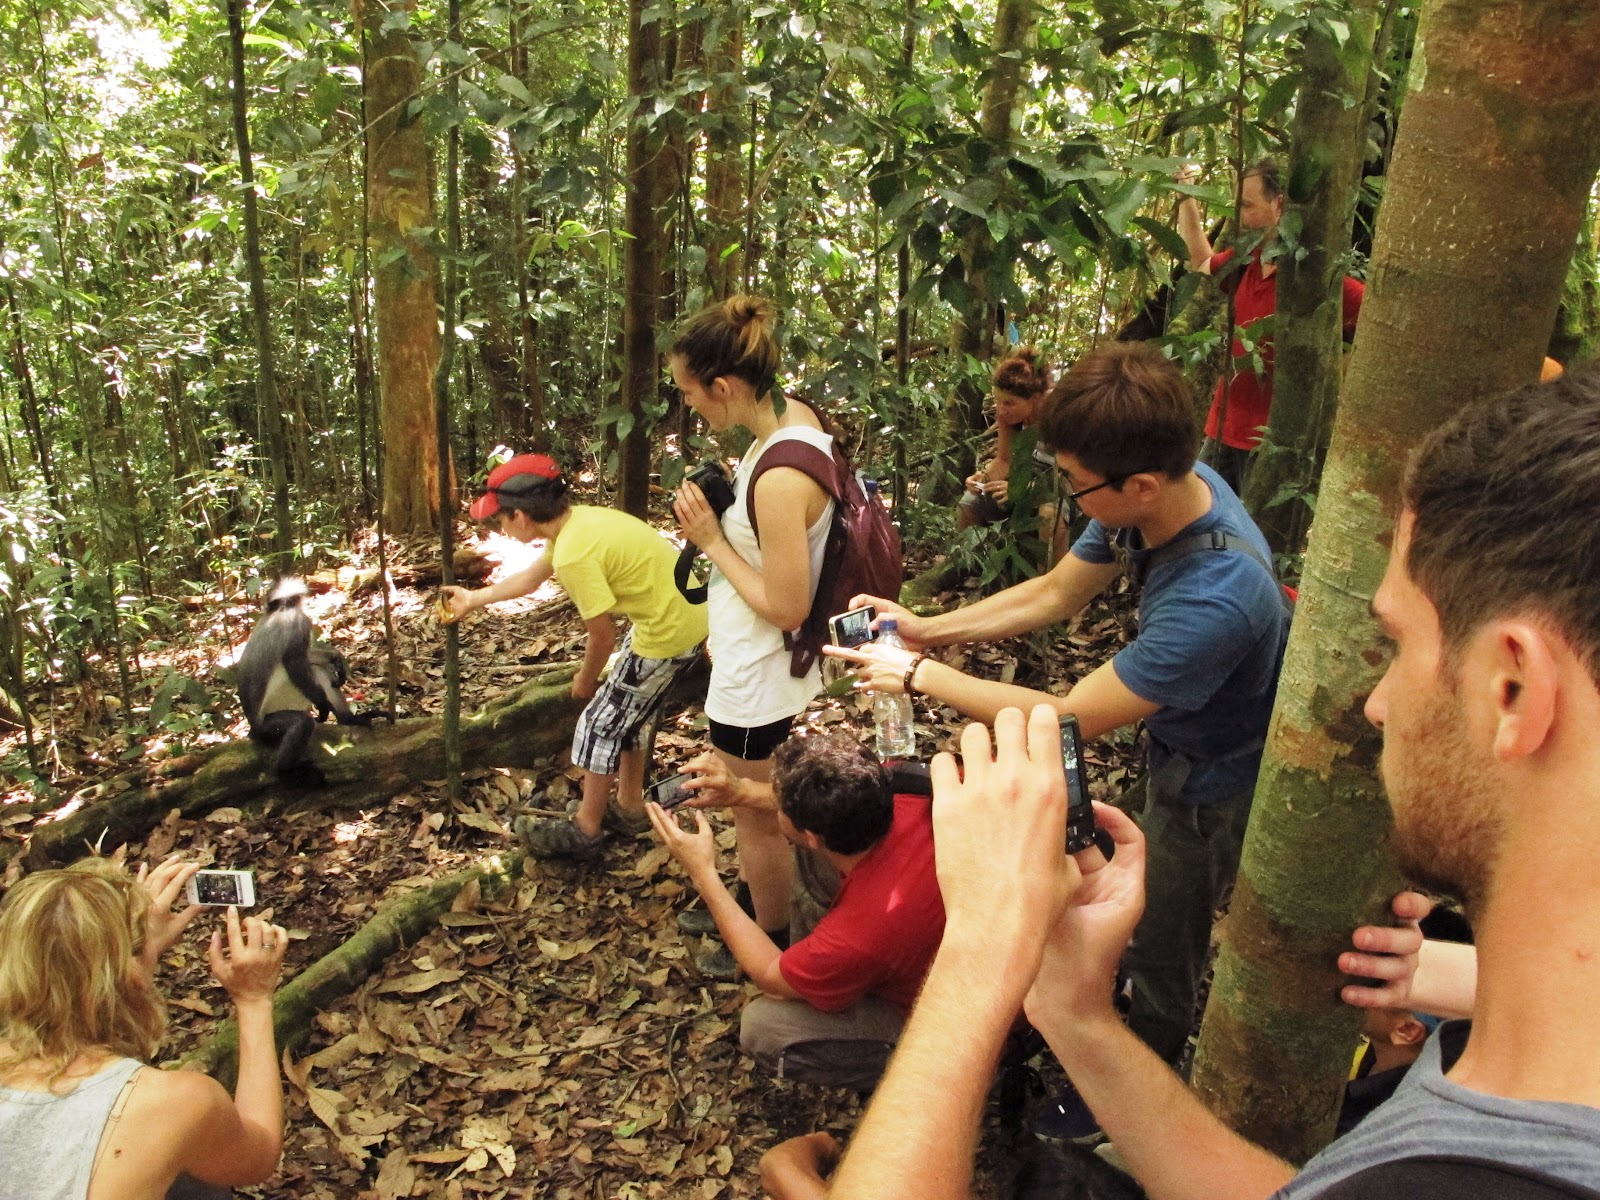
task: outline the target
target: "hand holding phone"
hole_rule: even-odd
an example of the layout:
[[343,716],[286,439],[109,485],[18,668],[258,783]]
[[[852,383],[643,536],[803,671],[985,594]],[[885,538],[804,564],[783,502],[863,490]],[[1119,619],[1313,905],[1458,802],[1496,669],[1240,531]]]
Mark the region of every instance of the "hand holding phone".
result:
[[253,907],[256,902],[253,875],[249,870],[200,870],[190,877],[186,886],[186,896],[190,904],[205,906],[224,906]]
[[875,605],[866,605],[829,618],[828,625],[831,644],[846,648],[854,648],[873,640],[875,635],[871,626],[877,615]]
[[1083,758],[1079,725],[1073,713],[1060,717],[1061,750],[1068,797],[1066,847],[1068,854],[1075,854],[1096,844],[1096,829],[1092,804],[1089,797],[1083,771]]

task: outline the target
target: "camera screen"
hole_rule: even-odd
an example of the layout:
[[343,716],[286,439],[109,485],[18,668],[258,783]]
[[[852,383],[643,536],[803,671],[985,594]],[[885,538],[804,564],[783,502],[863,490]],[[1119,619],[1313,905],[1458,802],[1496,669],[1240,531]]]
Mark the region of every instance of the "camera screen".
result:
[[651,798],[664,809],[672,809],[687,799],[689,794],[683,786],[684,781],[689,777],[685,774],[678,774],[650,786]]
[[875,612],[870,606],[853,610],[833,618],[832,623],[836,644],[851,649],[874,639],[871,624]]
[[209,905],[238,905],[242,903],[242,897],[239,878],[232,872],[213,872],[203,871],[198,873],[195,879],[196,895],[200,904]]
[[1063,738],[1062,751],[1064,769],[1067,783],[1069,810],[1076,810],[1089,806],[1089,800],[1079,757],[1075,738]]

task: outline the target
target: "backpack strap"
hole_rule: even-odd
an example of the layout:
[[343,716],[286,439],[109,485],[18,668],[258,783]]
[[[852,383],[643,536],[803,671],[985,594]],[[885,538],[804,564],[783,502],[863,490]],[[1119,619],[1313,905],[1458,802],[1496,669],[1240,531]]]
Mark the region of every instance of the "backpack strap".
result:
[[1203,551],[1237,551],[1243,553],[1260,565],[1278,587],[1286,614],[1293,616],[1294,602],[1287,588],[1283,587],[1272,564],[1248,538],[1221,530],[1210,530],[1186,535],[1172,540],[1149,552],[1146,562],[1135,581],[1141,583],[1150,569],[1158,563],[1170,561]]
[[844,499],[841,480],[846,473],[838,461],[837,442],[832,456],[808,442],[786,437],[763,451],[752,473],[746,495],[746,509],[753,533],[759,543],[759,529],[754,500],[757,483],[768,470],[780,467],[789,467],[799,470],[818,484],[838,504]]

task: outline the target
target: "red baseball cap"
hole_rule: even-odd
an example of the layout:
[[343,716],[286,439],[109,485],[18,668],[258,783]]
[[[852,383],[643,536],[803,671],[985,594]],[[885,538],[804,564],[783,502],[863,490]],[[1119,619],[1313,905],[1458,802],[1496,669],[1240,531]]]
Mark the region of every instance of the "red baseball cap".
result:
[[492,470],[486,480],[484,493],[470,506],[469,513],[473,520],[488,520],[501,510],[500,495],[520,496],[564,486],[560,465],[553,459],[543,454],[522,454],[513,457]]

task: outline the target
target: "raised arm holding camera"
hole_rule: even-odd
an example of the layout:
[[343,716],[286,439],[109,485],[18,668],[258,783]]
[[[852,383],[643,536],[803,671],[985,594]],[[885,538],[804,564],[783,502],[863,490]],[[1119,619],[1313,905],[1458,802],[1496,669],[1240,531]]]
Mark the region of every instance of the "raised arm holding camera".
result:
[[[1133,985],[1131,1025],[1168,1062],[1181,1058],[1192,1022],[1214,912],[1234,877],[1287,632],[1287,613],[1265,540],[1226,484],[1195,459],[1199,439],[1188,389],[1179,368],[1150,344],[1118,343],[1085,354],[1048,395],[1040,419],[1040,439],[1052,449],[1068,495],[1093,520],[1071,550],[1050,572],[977,602],[935,617],[917,617],[885,597],[858,597],[898,620],[909,651],[871,644],[828,652],[860,665],[866,688],[893,691],[910,688],[986,722],[1002,709],[1043,703],[1076,716],[1086,739],[1143,720],[1150,740],[1145,772],[1124,802],[1141,813],[1153,868],[1150,902],[1127,964]],[[1138,637],[1060,696],[970,676],[919,650],[1017,635],[1069,619],[1125,571],[1140,585]]]
[[262,1182],[276,1171],[282,1144],[282,1089],[274,1045],[272,999],[289,939],[284,929],[226,907],[223,927],[212,934],[208,955],[212,972],[234,1002],[238,1027],[238,1079],[232,1098],[210,1075],[146,1068],[165,1027],[166,1009],[152,978],[157,959],[195,918],[197,908],[171,909],[197,867],[171,859],[136,879],[106,860],[92,859],[71,868],[37,872],[14,884],[0,907],[0,1163],[0,1196],[44,1200],[152,1200],[225,1196],[229,1187]]

